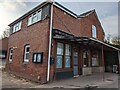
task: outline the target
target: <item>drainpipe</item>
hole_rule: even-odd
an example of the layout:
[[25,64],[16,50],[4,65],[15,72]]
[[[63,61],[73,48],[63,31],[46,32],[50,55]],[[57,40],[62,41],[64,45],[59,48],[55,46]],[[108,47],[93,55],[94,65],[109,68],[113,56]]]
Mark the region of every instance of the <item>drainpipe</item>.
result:
[[52,26],[53,14],[53,4],[52,2],[51,9],[50,22],[50,28],[49,41],[49,45],[48,58],[48,63],[47,76],[47,82],[49,82],[50,76],[50,62],[51,50],[52,38]]

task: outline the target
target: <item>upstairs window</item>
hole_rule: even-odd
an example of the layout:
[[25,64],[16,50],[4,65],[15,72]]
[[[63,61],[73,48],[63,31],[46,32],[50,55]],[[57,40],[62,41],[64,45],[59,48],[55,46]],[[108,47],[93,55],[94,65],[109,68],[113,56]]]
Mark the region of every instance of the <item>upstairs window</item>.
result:
[[29,57],[30,45],[26,45],[25,47],[24,58],[24,63],[28,63],[29,61]]
[[93,38],[97,38],[97,35],[96,26],[92,25],[92,36]]
[[13,26],[13,32],[11,33],[14,33],[20,30],[21,28],[21,23],[23,22],[19,22]]
[[12,62],[13,50],[14,49],[10,48],[9,60],[9,62]]
[[30,25],[37,22],[41,20],[41,14],[42,10],[38,10],[38,11],[34,13],[29,17],[28,21],[28,25]]

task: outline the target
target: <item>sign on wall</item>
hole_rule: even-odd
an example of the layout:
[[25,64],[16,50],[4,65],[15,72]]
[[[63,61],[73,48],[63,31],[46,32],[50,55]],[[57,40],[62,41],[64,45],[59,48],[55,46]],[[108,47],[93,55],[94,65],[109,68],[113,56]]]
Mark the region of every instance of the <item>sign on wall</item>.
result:
[[39,53],[33,53],[33,62],[36,63],[42,63],[43,61],[43,52]]

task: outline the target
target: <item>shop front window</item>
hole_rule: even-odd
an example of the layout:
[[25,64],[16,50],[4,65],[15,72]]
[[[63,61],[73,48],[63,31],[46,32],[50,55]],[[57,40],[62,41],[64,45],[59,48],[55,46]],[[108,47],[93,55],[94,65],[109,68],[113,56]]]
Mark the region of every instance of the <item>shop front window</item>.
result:
[[83,61],[84,59],[83,66],[86,67],[90,67],[90,62],[91,64],[90,59],[90,51],[88,50],[84,50],[83,53]]
[[67,44],[59,43],[57,43],[57,51],[56,64],[56,68],[60,68],[58,69],[63,68],[70,68],[71,66],[71,45]]
[[93,51],[92,54],[92,66],[98,66],[99,65],[98,62],[98,55],[96,51]]
[[71,49],[70,45],[66,44],[65,47],[65,66],[66,68],[70,68],[71,64],[70,66],[71,60],[70,62],[71,58],[70,60],[71,53]]
[[57,43],[57,57],[56,68],[62,68],[63,55],[63,44],[61,43]]

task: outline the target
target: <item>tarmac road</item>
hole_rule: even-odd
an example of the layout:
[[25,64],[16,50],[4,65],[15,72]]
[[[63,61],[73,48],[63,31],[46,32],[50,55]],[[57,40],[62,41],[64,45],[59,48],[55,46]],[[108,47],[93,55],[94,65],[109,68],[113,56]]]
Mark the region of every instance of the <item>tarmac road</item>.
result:
[[105,73],[105,81],[103,81],[102,74],[98,73],[99,74],[95,74],[88,76],[80,76],[76,78],[72,78],[64,80],[56,81],[51,82],[46,84],[41,85],[38,83],[36,83],[22,79],[19,78],[14,76],[14,75],[6,73],[7,72],[3,72],[2,75],[2,88],[84,88],[90,86],[96,87],[97,86],[99,88],[118,88],[118,75],[116,74],[109,73]]

